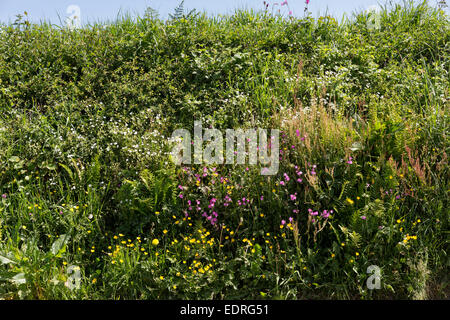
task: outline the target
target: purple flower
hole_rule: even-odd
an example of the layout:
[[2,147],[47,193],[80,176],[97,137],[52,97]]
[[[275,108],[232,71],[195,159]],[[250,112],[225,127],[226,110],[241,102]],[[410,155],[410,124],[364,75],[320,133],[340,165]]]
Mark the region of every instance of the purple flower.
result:
[[7,195],[6,194],[2,194],[2,198],[5,199],[7,198]]
[[367,217],[363,215],[364,216],[359,217],[363,220],[366,220]]
[[353,163],[352,160],[354,158],[350,157],[349,156],[349,161],[348,159],[347,164],[352,164]]
[[295,202],[296,198],[297,193],[293,194],[292,195],[291,193],[290,198],[293,202],[294,200]]
[[286,223],[285,219],[284,221],[283,219],[281,222],[281,225],[285,225]]

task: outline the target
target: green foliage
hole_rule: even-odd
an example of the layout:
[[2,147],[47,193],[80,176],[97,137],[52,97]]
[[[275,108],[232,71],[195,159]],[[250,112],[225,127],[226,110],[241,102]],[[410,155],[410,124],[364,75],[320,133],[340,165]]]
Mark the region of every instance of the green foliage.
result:
[[[209,17],[194,11],[186,13],[182,1],[168,21],[162,21],[150,7],[141,18],[126,16],[108,24],[94,24],[72,31],[43,23],[34,25],[21,16],[13,24],[0,26],[0,228],[0,299],[306,299],[325,298],[366,299],[404,298],[415,299],[446,297],[445,276],[448,272],[447,248],[449,195],[448,141],[449,79],[449,21],[444,12],[424,3],[385,6],[378,14],[379,27],[370,27],[371,13],[359,13],[338,23],[332,16],[296,19],[262,12],[236,11],[233,15]],[[261,176],[259,166],[224,165],[177,167],[170,161],[173,129],[193,129],[193,120],[202,120],[205,128],[280,128],[280,169],[276,176]],[[382,273],[381,290],[367,290],[368,266],[377,265]]]

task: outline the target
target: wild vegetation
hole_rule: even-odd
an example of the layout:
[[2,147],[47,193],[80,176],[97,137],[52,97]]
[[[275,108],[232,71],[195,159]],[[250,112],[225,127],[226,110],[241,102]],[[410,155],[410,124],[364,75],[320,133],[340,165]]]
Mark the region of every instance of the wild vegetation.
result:
[[[34,24],[22,16],[13,24],[0,26],[0,298],[5,299],[406,299],[448,298],[449,139],[449,16],[426,3],[387,6],[379,12],[375,28],[367,11],[337,22],[332,16],[293,18],[267,12],[236,11],[233,15],[209,17],[203,14],[176,12],[169,20],[161,20],[151,9],[139,18],[124,17],[112,23],[99,23],[72,30],[44,23]],[[204,127],[225,128],[280,128],[280,167],[277,176],[262,176],[258,165],[208,165],[177,166],[169,159],[173,144],[171,134],[177,127],[192,130],[194,120],[202,120]],[[368,289],[369,265],[380,267],[381,289]]]

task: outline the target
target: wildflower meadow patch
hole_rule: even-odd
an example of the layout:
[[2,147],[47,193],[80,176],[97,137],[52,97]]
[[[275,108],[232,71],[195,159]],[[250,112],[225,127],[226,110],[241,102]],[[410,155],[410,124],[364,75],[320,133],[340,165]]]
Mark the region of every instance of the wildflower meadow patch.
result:
[[[375,10],[362,11],[339,21],[328,15],[313,18],[306,5],[304,17],[295,17],[287,0],[277,4],[265,2],[262,11],[238,10],[228,15],[213,16],[180,9],[164,21],[150,8],[139,17],[124,16],[111,23],[80,24],[83,8],[71,5],[66,27],[30,22],[25,14],[11,24],[0,24],[0,299],[443,299],[448,298],[448,269],[447,242],[449,214],[448,120],[449,112],[449,22],[447,12],[426,1],[387,5]],[[193,307],[184,312],[201,312]]]

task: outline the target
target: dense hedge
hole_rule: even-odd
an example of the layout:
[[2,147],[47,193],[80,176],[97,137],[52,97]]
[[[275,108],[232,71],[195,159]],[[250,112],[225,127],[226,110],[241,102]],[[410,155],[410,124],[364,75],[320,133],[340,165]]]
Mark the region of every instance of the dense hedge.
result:
[[[47,24],[31,24],[24,17],[0,30],[0,298],[107,298],[141,299],[156,298],[419,298],[449,297],[444,278],[448,271],[446,236],[448,229],[448,196],[449,24],[447,15],[425,3],[388,6],[377,15],[380,27],[372,28],[370,14],[362,13],[340,22],[329,16],[314,18],[287,18],[263,12],[237,11],[234,15],[210,17],[198,13],[179,14],[164,22],[149,12],[135,20],[127,16],[111,24],[95,24],[71,31]],[[276,128],[282,130],[279,173],[275,176],[260,176],[258,167],[230,165],[177,167],[170,161],[171,135],[175,128],[193,129],[194,120],[202,120],[204,127],[227,128]],[[382,273],[381,290],[367,290],[369,265],[378,265]],[[76,290],[65,282],[73,278],[71,264],[80,270],[81,284]]]

